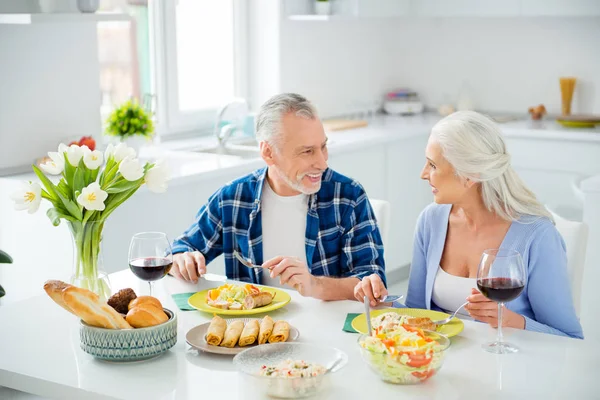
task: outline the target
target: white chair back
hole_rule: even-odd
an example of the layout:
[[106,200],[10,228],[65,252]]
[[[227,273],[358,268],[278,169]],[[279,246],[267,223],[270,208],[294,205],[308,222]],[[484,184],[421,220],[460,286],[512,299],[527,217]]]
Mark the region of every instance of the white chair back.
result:
[[575,310],[578,317],[580,316],[582,280],[587,246],[589,228],[586,223],[572,221],[565,219],[551,211],[556,223],[556,227],[565,242],[567,253],[568,271]]
[[389,245],[388,241],[390,220],[391,214],[391,206],[389,202],[384,200],[369,199],[375,215],[378,225],[384,246]]

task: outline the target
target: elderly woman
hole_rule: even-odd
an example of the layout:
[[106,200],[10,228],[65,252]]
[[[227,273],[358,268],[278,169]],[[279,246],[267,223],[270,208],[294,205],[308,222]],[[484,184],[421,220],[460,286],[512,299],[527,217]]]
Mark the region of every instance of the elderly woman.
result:
[[[498,305],[475,290],[478,267],[484,249],[499,248],[516,250],[521,254],[528,275],[525,288],[519,297],[507,303],[503,315],[502,326],[579,338],[583,338],[582,329],[574,310],[567,271],[565,243],[555,227],[552,216],[520,179],[512,167],[501,132],[493,121],[475,112],[457,112],[443,119],[433,127],[425,152],[426,162],[420,178],[429,181],[435,201],[421,213],[417,223],[406,306],[416,308],[454,311],[467,300],[465,308],[471,318],[498,327]],[[374,306],[387,291],[380,278],[375,274],[364,278],[355,288],[355,297],[361,301],[366,294]]]

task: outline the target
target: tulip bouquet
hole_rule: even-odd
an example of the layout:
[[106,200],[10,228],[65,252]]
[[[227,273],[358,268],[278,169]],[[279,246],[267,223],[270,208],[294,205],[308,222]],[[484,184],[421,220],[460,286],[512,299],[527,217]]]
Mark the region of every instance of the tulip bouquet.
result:
[[[74,144],[68,146],[60,144],[57,152],[49,152],[47,161],[38,167],[34,165],[33,169],[43,186],[36,182],[25,182],[20,190],[12,195],[16,210],[26,210],[30,213],[36,213],[43,198],[50,201],[53,207],[47,211],[47,215],[54,226],[59,226],[61,219],[66,220],[72,235],[75,248],[75,269],[71,281],[78,286],[88,288],[104,298],[110,297],[110,289],[106,280],[99,276],[99,267],[100,245],[105,221],[116,208],[128,199],[145,183],[151,192],[161,193],[167,190],[168,170],[162,162],[142,164],[136,157],[135,150],[120,142],[117,146],[109,145],[104,153]],[[63,175],[56,185],[47,175]]]

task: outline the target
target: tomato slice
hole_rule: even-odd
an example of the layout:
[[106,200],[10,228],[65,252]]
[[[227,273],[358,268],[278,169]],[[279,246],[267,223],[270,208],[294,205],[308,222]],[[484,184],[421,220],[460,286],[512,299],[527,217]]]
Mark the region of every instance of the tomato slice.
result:
[[430,370],[419,372],[421,371],[415,371],[411,373],[414,376],[418,378],[422,381],[424,381],[428,379],[434,375],[435,374],[435,370],[434,369],[430,369]]
[[431,363],[432,359],[431,357],[427,358],[426,354],[410,353],[403,353],[409,356],[409,360],[406,365],[411,366],[409,367],[419,368],[427,365]]

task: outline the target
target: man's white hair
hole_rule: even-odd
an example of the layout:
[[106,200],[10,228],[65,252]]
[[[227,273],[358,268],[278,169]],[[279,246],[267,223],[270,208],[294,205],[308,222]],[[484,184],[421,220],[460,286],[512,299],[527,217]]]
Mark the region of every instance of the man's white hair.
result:
[[315,108],[310,101],[298,94],[292,93],[284,93],[273,96],[262,105],[257,115],[256,128],[256,137],[259,142],[264,141],[276,148],[280,144],[281,124],[282,118],[287,114],[292,113],[297,116],[308,119],[313,119],[317,118],[317,113]]
[[438,122],[432,129],[431,138],[439,144],[445,158],[454,168],[458,177],[467,178],[481,184],[481,194],[486,208],[507,220],[516,220],[523,216],[528,215],[544,217],[554,221],[552,215],[537,199],[535,195],[520,178],[511,166],[511,160],[498,125],[484,115],[471,111],[460,111],[452,114]]

